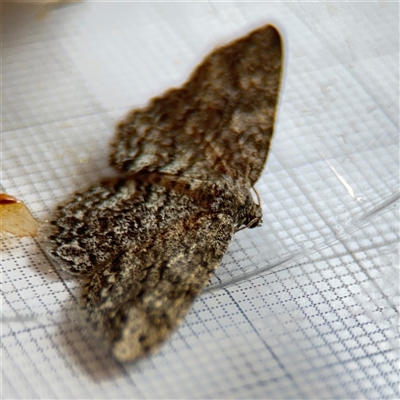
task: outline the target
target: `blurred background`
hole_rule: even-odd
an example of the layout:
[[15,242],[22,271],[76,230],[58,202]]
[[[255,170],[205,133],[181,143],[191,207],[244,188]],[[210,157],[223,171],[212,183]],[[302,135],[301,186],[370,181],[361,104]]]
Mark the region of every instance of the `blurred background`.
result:
[[76,281],[60,276],[47,259],[37,238],[2,237],[2,303],[1,316],[2,398],[97,398],[345,398],[393,399],[399,397],[399,190],[399,3],[393,2],[235,3],[231,2],[153,3],[79,1],[81,2],[1,3],[2,27],[1,53],[2,81],[2,190],[23,200],[38,219],[45,220],[60,201],[108,174],[108,145],[118,121],[132,108],[144,106],[150,98],[184,82],[195,66],[214,48],[269,22],[278,26],[285,40],[285,73],[274,142],[264,173],[256,186],[263,202],[263,227],[237,234],[219,270],[184,322],[158,354],[130,365],[119,364],[93,339],[75,311],[80,288]]

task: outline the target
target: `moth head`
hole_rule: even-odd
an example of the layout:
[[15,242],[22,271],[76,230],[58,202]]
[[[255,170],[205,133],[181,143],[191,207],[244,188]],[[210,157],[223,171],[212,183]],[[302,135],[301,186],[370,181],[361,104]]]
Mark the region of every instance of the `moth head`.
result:
[[210,202],[209,206],[212,211],[217,213],[222,212],[230,215],[233,221],[236,232],[246,228],[253,228],[262,224],[262,212],[260,204],[260,199],[256,191],[258,201],[256,203],[249,188],[249,184],[240,180],[235,180],[229,176],[224,176],[221,180],[213,182],[208,189],[203,191],[204,196],[203,201]]
[[238,208],[238,212],[236,222],[236,232],[248,228],[254,228],[262,225],[262,210],[260,204],[260,199],[257,193],[258,203],[255,202],[249,190],[246,190],[245,200],[243,204]]
[[258,204],[254,204],[254,208],[253,212],[249,214],[249,217],[246,226],[246,228],[253,228],[258,227],[262,225],[262,212],[261,208]]

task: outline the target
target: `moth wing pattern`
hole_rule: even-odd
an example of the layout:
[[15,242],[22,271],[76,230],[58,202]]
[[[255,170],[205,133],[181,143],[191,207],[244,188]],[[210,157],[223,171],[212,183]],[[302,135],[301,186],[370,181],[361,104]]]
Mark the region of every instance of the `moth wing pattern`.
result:
[[119,170],[128,172],[153,171],[207,179],[225,174],[252,186],[260,175],[266,160],[272,137],[282,69],[282,45],[279,33],[273,26],[269,25],[252,32],[248,35],[213,51],[199,66],[181,88],[170,90],[160,97],[154,98],[146,108],[133,111],[117,129],[117,136],[112,145],[111,164]]
[[81,301],[82,310],[94,329],[110,343],[113,354],[119,361],[131,361],[152,351],[169,336],[185,315],[226,252],[233,234],[242,228],[260,226],[262,213],[260,205],[254,202],[250,190],[262,171],[267,155],[273,131],[282,65],[282,48],[280,35],[273,26],[265,26],[211,53],[195,71],[183,88],[173,89],[155,99],[144,109],[133,111],[119,127],[112,146],[110,164],[123,173],[119,178],[101,181],[84,192],[75,194],[72,200],[60,206],[52,221],[46,251],[50,258],[64,270],[85,280]]
[[88,278],[82,297],[82,305],[91,324],[110,344],[114,356],[121,361],[130,361],[154,351],[171,333],[190,309],[194,300],[205,286],[227,249],[233,233],[232,221],[224,214],[188,217],[137,251],[127,250]]
[[46,246],[46,252],[57,264],[61,269],[72,275],[83,276],[91,274],[117,257],[127,251],[136,252],[146,243],[152,241],[158,235],[177,224],[180,220],[206,211],[204,207],[189,196],[183,194],[178,190],[171,189],[172,182],[162,184],[152,183],[148,176],[142,177],[138,176],[134,179],[110,179],[93,186],[84,192],[75,194],[71,200],[59,206],[58,210],[46,232],[49,240]]

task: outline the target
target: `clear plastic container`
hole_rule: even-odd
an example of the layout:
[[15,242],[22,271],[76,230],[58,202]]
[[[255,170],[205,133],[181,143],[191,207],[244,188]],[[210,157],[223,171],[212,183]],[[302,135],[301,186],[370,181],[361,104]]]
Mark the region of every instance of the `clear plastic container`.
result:
[[191,71],[211,49],[271,21],[281,29],[285,38],[286,70],[274,140],[265,171],[256,186],[263,202],[263,227],[238,233],[216,274],[180,328],[158,354],[132,365],[120,365],[98,346],[75,313],[79,284],[54,270],[35,239],[7,237],[2,238],[2,393],[4,398],[392,398],[400,397],[398,368],[399,244],[399,113],[399,3],[111,3],[81,2],[68,4],[2,4],[2,185],[5,191],[23,200],[38,219],[45,219],[60,201],[111,173],[108,164],[108,146],[116,124],[128,110],[146,104],[148,99],[184,82]]

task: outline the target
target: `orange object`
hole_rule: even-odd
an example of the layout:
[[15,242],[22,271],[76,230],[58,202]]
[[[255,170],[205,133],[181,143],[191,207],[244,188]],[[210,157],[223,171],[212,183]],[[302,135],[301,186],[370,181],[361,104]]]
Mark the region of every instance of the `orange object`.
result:
[[5,231],[20,237],[27,236],[32,236],[36,235],[39,223],[33,216],[25,204],[21,201],[12,196],[5,193],[0,193],[0,231]]

